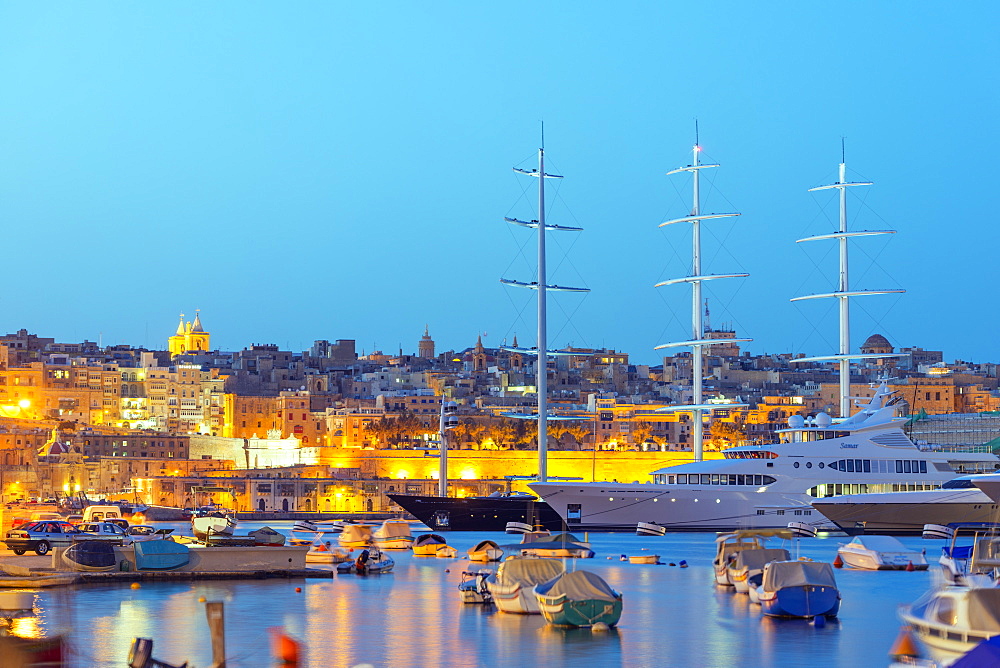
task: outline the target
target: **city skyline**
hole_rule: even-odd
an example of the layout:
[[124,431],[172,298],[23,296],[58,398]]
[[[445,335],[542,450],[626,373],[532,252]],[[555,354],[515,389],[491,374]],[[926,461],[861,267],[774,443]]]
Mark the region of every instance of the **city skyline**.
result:
[[[522,345],[533,345],[532,295],[514,294],[498,282],[530,265],[530,237],[507,229],[503,216],[533,217],[530,189],[510,169],[532,165],[544,119],[548,166],[566,177],[553,191],[549,219],[586,229],[567,246],[551,248],[552,281],[591,287],[590,296],[551,308],[550,344],[625,350],[636,363],[659,364],[658,344],[686,338],[691,300],[680,288],[651,288],[658,281],[683,274],[689,241],[656,225],[686,212],[686,185],[664,174],[689,162],[696,118],[706,157],[723,165],[710,176],[703,208],[743,214],[708,231],[706,269],[749,272],[742,285],[710,287],[712,325],[731,321],[752,353],[831,353],[837,349],[834,306],[788,303],[796,295],[829,290],[835,278],[835,256],[826,248],[797,249],[795,239],[833,231],[835,198],[806,189],[835,180],[844,136],[849,177],[876,183],[849,203],[851,229],[897,229],[898,235],[853,244],[852,280],[862,289],[904,288],[908,293],[853,306],[852,347],[879,332],[895,346],[943,350],[946,360],[996,361],[1000,357],[980,331],[991,326],[988,283],[979,279],[972,245],[995,241],[987,199],[990,162],[1000,137],[990,120],[998,99],[988,72],[1000,50],[989,30],[999,10],[983,2],[954,9],[918,2],[906,16],[890,5],[844,10],[796,5],[760,10],[733,3],[704,7],[636,5],[604,11],[560,3],[519,9],[448,4],[387,9],[304,3],[295,10],[225,1],[185,13],[159,7],[0,7],[0,80],[11,95],[0,111],[0,211],[10,249],[38,249],[9,254],[0,331],[162,349],[181,314],[200,309],[216,349],[237,350],[261,342],[300,352],[319,339],[355,338],[358,351],[413,352],[426,324],[440,351],[473,346],[479,333],[490,348],[517,335]],[[962,237],[942,236],[940,221],[960,220]]]

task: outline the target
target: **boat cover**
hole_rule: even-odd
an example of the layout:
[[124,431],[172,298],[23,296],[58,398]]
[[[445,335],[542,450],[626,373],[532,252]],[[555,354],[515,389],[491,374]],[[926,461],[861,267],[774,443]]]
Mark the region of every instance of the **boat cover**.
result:
[[104,541],[86,540],[73,543],[67,548],[64,554],[66,560],[79,565],[91,568],[111,568],[117,565],[117,558],[112,543]]
[[797,561],[781,561],[768,563],[763,572],[763,590],[768,591],[777,591],[786,587],[795,587],[807,585],[836,587],[832,564],[823,562]]
[[992,588],[975,588],[968,591],[968,611],[970,627],[975,630],[993,633],[1000,633],[1000,589]]
[[578,544],[582,542],[579,538],[570,533],[559,533],[544,537],[539,537],[532,542],[539,543],[571,543]]
[[788,550],[781,548],[767,548],[765,549],[758,549],[746,550],[739,552],[731,566],[734,570],[740,570],[746,568],[751,571],[763,569],[764,565],[770,562],[777,561],[786,561],[790,559]]
[[402,538],[408,538],[412,536],[409,523],[398,520],[386,520],[375,532],[373,537],[381,539]]
[[442,545],[447,544],[445,538],[437,534],[429,533],[431,534],[422,534],[416,537],[413,543],[413,546],[418,546],[432,544],[440,544]]
[[578,601],[599,600],[613,602],[621,597],[601,577],[591,572],[581,570],[565,573],[548,582],[537,586],[535,590],[538,595],[553,598],[565,596],[567,600]]
[[248,532],[248,536],[253,538],[255,543],[267,545],[285,545],[285,536],[276,531],[268,526],[264,526],[254,531]]
[[503,562],[498,569],[496,577],[498,583],[506,585],[519,584],[523,586],[531,587],[551,580],[566,571],[562,561],[552,559],[533,557],[515,557]]
[[367,525],[349,525],[345,526],[341,535],[341,542],[351,542],[358,541],[362,542],[370,539],[372,535],[371,527]]
[[476,552],[480,552],[484,551],[488,549],[499,549],[498,544],[493,541],[489,540],[483,540],[476,544],[469,552],[471,553]]
[[879,552],[915,552],[901,543],[898,539],[890,536],[866,535],[858,535],[848,545],[858,546],[868,550]]
[[190,551],[187,546],[170,540],[141,541],[134,544],[134,551],[136,566],[139,570],[168,570],[186,565],[190,559]]
[[994,668],[1000,664],[1000,634],[981,642],[954,663],[950,664],[951,668]]

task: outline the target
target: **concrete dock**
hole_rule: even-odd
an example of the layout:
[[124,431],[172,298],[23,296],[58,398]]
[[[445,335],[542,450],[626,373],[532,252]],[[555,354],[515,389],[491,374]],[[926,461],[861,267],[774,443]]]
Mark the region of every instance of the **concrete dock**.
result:
[[[335,568],[298,568],[267,570],[230,571],[220,570],[205,572],[181,571],[137,571],[77,572],[54,568],[55,554],[40,556],[31,553],[19,556],[4,547],[0,551],[0,568],[6,565],[20,567],[11,570],[30,569],[31,573],[43,576],[57,576],[71,580],[64,584],[79,584],[124,582],[181,581],[235,579],[244,580],[275,578],[297,579],[308,578],[328,579],[333,577]],[[6,585],[2,582],[5,578],[0,573],[0,587],[9,586],[24,588],[31,585]],[[19,579],[17,575],[11,575],[7,579],[14,581]]]

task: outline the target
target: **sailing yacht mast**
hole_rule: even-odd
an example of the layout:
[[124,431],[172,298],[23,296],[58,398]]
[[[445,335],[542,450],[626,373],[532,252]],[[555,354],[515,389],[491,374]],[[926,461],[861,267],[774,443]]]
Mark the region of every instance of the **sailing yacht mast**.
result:
[[850,232],[847,229],[847,189],[851,187],[870,186],[873,182],[847,182],[846,177],[846,160],[842,142],[842,160],[839,166],[839,174],[837,183],[810,188],[810,192],[835,189],[839,191],[839,230],[833,234],[821,235],[799,239],[797,243],[808,241],[837,239],[839,247],[839,274],[837,292],[818,294],[792,298],[792,302],[821,298],[836,298],[839,303],[839,352],[835,355],[810,357],[791,360],[795,363],[822,361],[839,361],[840,418],[850,417],[850,360],[895,357],[905,357],[907,354],[851,354],[850,339],[850,312],[849,301],[851,297],[903,293],[902,289],[886,290],[851,290],[849,281],[848,238],[853,237],[895,234],[896,230],[874,230]]
[[[692,313],[691,340],[671,343],[655,346],[656,350],[677,347],[690,346],[692,350],[692,405],[672,406],[660,410],[667,412],[692,412],[693,453],[695,461],[703,460],[703,426],[702,415],[704,410],[715,408],[738,408],[746,404],[703,404],[703,348],[720,342],[705,338],[703,314],[701,310],[702,296],[702,282],[722,278],[742,278],[750,275],[746,273],[702,275],[701,242],[701,223],[707,220],[739,216],[739,213],[702,214],[700,203],[700,170],[717,167],[719,164],[701,164],[700,159],[701,148],[696,139],[692,152],[692,164],[668,172],[667,176],[684,172],[692,172],[692,206],[690,215],[661,223],[659,227],[680,223],[692,223],[692,262],[691,275],[658,283],[654,287],[685,283],[691,284]],[[749,342],[753,339],[726,339],[726,342]]]
[[547,350],[547,293],[551,291],[590,292],[585,288],[575,288],[548,284],[546,262],[546,231],[582,231],[583,228],[545,224],[545,179],[560,179],[564,177],[545,172],[544,146],[538,150],[538,168],[530,170],[514,168],[515,172],[538,178],[538,220],[524,221],[512,218],[504,218],[507,222],[525,227],[537,229],[537,248],[538,274],[537,281],[529,283],[507,279],[501,279],[502,284],[538,290],[537,301],[537,347],[533,349],[502,347],[507,351],[537,355],[536,370],[537,414],[504,413],[503,416],[523,419],[538,419],[538,481],[547,482],[547,424],[549,420],[564,418],[548,414],[547,387],[547,364],[549,356],[567,355],[571,352]]

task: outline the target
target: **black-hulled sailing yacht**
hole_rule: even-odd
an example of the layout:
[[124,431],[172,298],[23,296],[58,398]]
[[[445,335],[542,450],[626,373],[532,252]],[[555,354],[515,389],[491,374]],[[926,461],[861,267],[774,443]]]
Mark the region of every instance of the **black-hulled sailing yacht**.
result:
[[[510,522],[557,531],[564,529],[563,520],[550,506],[531,494],[520,492],[497,493],[484,497],[453,498],[445,496],[446,482],[438,496],[388,495],[391,500],[434,530],[476,531],[504,531]],[[546,232],[575,232],[583,229],[551,224],[545,222],[545,179],[562,179],[559,175],[546,173],[544,147],[538,150],[538,168],[530,170],[514,168],[514,172],[538,179],[538,219],[527,221],[505,217],[507,223],[536,230],[538,242],[538,275],[536,281],[528,282],[501,278],[501,284],[537,290],[537,348],[504,347],[509,352],[536,356],[537,413],[506,413],[505,417],[538,421],[538,481],[547,482],[547,424],[549,420],[570,419],[548,413],[547,362],[550,356],[572,354],[567,352],[547,350],[547,293],[551,291],[586,293],[587,289],[548,284],[546,274]],[[447,456],[444,424],[442,421],[441,438],[441,461]],[[446,481],[446,464],[442,464],[440,479]]]

